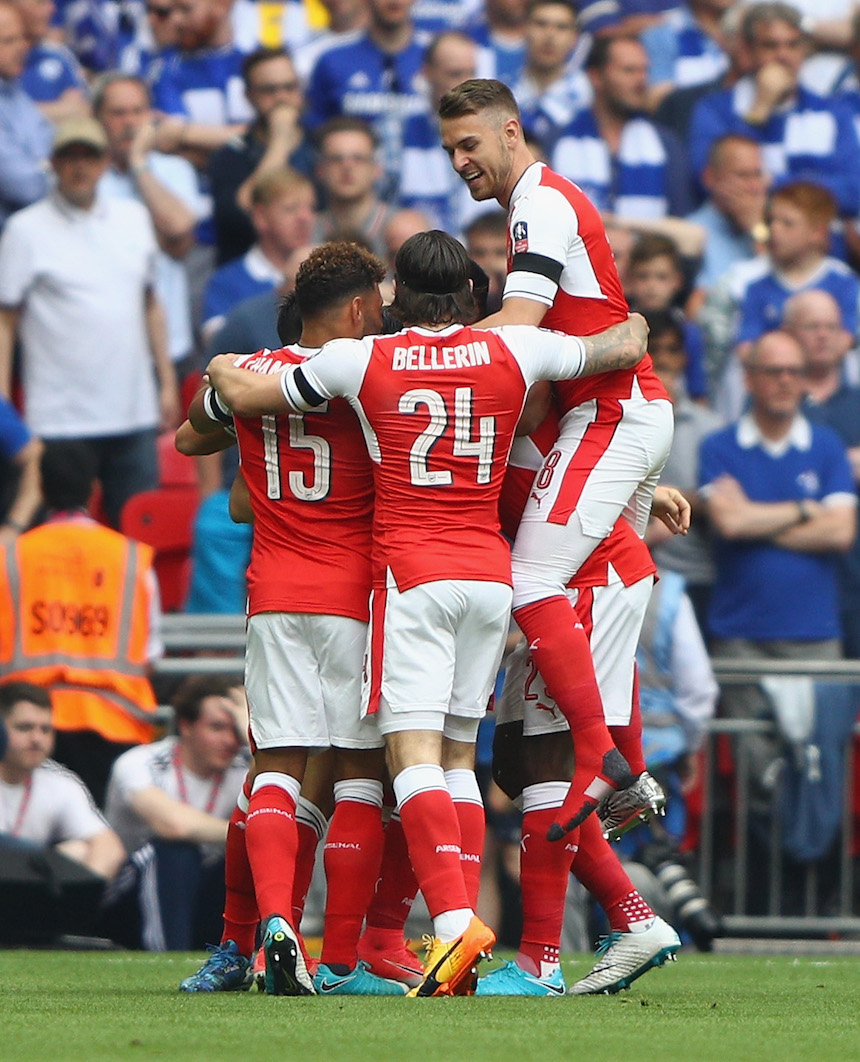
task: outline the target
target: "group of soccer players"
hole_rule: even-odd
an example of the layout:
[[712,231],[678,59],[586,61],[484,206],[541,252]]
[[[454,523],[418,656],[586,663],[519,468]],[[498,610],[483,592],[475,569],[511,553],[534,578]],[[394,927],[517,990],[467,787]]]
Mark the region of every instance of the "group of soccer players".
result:
[[[480,322],[469,259],[459,242],[440,232],[422,233],[405,242],[396,259],[395,333],[382,336],[382,265],[354,244],[323,244],[299,269],[292,306],[302,320],[298,343],[248,356],[218,355],[176,441],[187,452],[206,452],[238,440],[255,532],[250,568],[246,675],[254,765],[228,829],[224,937],[202,968],[180,986],[187,991],[241,990],[251,983],[257,926],[261,926],[260,978],[270,994],[564,995],[558,954],[565,889],[572,871],[606,909],[612,933],[598,964],[571,992],[616,991],[676,952],[679,937],[642,901],[604,837],[604,824],[617,827],[658,806],[663,796],[644,768],[633,657],[655,569],[641,537],[672,435],[671,405],[649,362],[643,319],[629,315],[599,214],[578,188],[534,160],[523,141],[516,101],[503,83],[479,79],[456,86],[439,104],[443,144],[475,199],[495,198],[509,210],[510,266],[501,312]],[[477,969],[496,937],[475,913],[484,833],[483,807],[474,771],[474,743],[501,661],[512,610],[526,640],[509,669],[497,723],[495,775],[503,789],[522,803],[523,936],[516,960],[478,980]],[[333,797],[324,855],[328,893],[322,955],[314,967],[297,930],[317,844]],[[423,967],[403,944],[403,922],[419,887],[434,923]],[[663,488],[659,511],[672,530],[685,530],[690,510],[678,492]],[[393,790],[395,812],[383,826],[386,780]],[[500,512],[514,552],[499,530]]]

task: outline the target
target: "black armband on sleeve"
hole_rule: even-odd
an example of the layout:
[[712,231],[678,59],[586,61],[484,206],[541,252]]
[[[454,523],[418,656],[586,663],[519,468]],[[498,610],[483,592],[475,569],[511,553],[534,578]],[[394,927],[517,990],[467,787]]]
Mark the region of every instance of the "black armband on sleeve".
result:
[[307,380],[301,367],[297,367],[294,372],[292,378],[299,393],[306,404],[312,407],[323,405],[327,400],[311,387]]
[[537,274],[545,277],[558,286],[563,270],[563,265],[550,257],[530,252],[524,252],[513,255],[511,272],[521,271]]

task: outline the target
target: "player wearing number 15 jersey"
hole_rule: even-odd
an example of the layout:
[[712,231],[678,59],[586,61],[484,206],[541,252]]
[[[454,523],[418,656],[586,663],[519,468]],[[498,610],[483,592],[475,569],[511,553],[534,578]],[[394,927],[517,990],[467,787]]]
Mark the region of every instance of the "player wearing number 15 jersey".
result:
[[498,497],[513,436],[529,386],[536,380],[572,377],[635,364],[644,354],[645,329],[636,317],[586,341],[532,328],[477,330],[460,323],[474,315],[467,257],[459,242],[439,231],[412,236],[397,252],[395,314],[412,325],[394,336],[336,341],[274,383],[236,368],[229,357],[214,358],[208,369],[214,386],[237,413],[256,414],[284,409],[311,410],[343,395],[357,412],[374,466],[376,493],[373,548],[374,588],[365,702],[385,734],[394,787],[413,866],[433,920],[436,941],[429,954],[418,996],[462,991],[474,964],[495,942],[493,933],[475,916],[461,868],[460,832],[442,764],[452,745],[470,746],[487,704],[507,633],[511,596],[509,552],[498,526]]
[[[267,992],[278,994],[303,994],[314,990],[302,959],[298,936],[287,919],[292,903],[297,845],[295,809],[309,749],[333,746],[335,753],[335,808],[324,857],[329,883],[321,972],[324,992],[343,985],[354,990],[357,977],[372,984],[374,994],[403,994],[405,986],[372,977],[356,966],[357,939],[378,876],[382,850],[382,741],[374,720],[360,718],[360,691],[370,588],[372,474],[357,418],[341,398],[306,412],[290,412],[282,416],[235,417],[235,427],[256,527],[248,576],[249,596],[246,678],[256,772],[245,817],[247,849],[259,911],[263,918]],[[297,279],[295,298],[303,325],[300,345],[244,356],[239,360],[257,379],[273,379],[315,353],[317,345],[335,336],[358,336],[381,327],[381,299],[377,286],[385,271],[378,259],[352,244],[328,244],[311,253]],[[205,401],[213,417],[228,415],[212,392]]]
[[[640,535],[644,533],[654,489],[671,444],[673,419],[667,395],[646,356],[638,365],[589,379],[557,382],[561,416],[559,435],[536,478],[516,538],[512,557],[515,615],[540,670],[571,729],[576,751],[575,773],[560,821],[570,829],[595,809],[600,798],[633,780],[607,729],[587,638],[564,589],[610,532],[623,512]],[[457,85],[441,99],[439,109],[442,140],[455,168],[476,200],[495,198],[508,212],[508,272],[501,311],[485,324],[540,324],[569,333],[593,333],[625,318],[628,309],[600,214],[579,187],[535,160],[523,140],[519,109],[509,89],[498,80],[472,79]],[[564,836],[559,825],[553,835]]]

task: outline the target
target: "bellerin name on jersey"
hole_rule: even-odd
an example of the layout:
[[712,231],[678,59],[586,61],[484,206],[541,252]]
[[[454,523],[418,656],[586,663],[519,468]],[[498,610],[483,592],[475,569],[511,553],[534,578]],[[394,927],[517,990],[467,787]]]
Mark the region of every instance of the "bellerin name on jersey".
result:
[[392,359],[392,371],[414,370],[441,370],[490,365],[491,359],[488,344],[482,340],[459,345],[442,347],[421,345],[405,347],[399,346],[394,348]]

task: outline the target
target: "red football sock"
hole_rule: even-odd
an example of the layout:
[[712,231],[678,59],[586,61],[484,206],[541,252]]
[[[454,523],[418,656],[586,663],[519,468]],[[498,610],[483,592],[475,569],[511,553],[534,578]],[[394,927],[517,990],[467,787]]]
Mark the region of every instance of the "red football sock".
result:
[[357,962],[357,945],[365,915],[373,895],[381,864],[384,838],[381,814],[382,784],[366,779],[335,782],[335,810],[330,824],[324,851],[327,892],[321,962],[329,966],[343,966],[352,971]]
[[424,764],[405,768],[393,781],[411,862],[430,914],[434,919],[443,913],[471,909],[460,860],[461,851],[458,820],[451,797],[445,785],[442,769],[433,765]]
[[576,831],[564,838],[563,844],[547,841],[547,830],[555,819],[567,788],[567,783],[551,782],[526,787],[523,794],[524,808],[520,862],[523,924],[521,941],[516,960],[520,967],[537,976],[547,976],[559,963],[559,950],[571,858],[575,855]]
[[[567,797],[556,821],[569,829],[577,825],[596,808],[600,799],[616,788],[619,782],[627,780],[626,764],[615,748],[606,725],[587,635],[573,607],[565,596],[555,596],[518,608],[513,615],[529,642],[531,654],[549,690],[569,724],[575,752],[575,771]],[[556,839],[564,835],[562,831],[556,831]]]
[[225,854],[225,901],[222,943],[232,938],[242,955],[249,957],[253,954],[259,917],[253,879],[247,853],[245,823],[249,797],[249,784],[246,778],[239,801],[232,814],[228,825]]
[[326,830],[327,821],[320,809],[305,798],[300,796],[296,811],[296,820],[298,841],[292,900],[292,924],[295,929],[299,929],[315,866],[315,861],[319,843]]
[[596,817],[591,817],[580,826],[579,849],[571,866],[571,871],[605,910],[612,931],[628,932],[633,924],[653,918],[654,913],[637,892],[611,846],[602,835],[600,824]]
[[295,811],[300,786],[297,778],[278,772],[264,772],[255,779],[246,820],[246,840],[248,857],[252,871],[260,916],[265,919],[274,914],[291,914],[295,864],[298,845]]
[[631,773],[637,777],[647,770],[642,749],[642,722],[639,695],[638,669],[634,668],[634,679],[632,697],[632,708],[630,722],[624,726],[610,726],[609,731],[617,749],[622,754],[629,764]]
[[385,828],[383,854],[377,886],[366,917],[367,935],[378,932],[396,931],[402,939],[403,929],[418,890],[418,883],[410,861],[405,835],[399,816],[396,811]]
[[461,864],[470,904],[473,910],[477,907],[481,875],[481,862],[484,846],[486,827],[486,818],[480,791],[474,771],[466,769],[445,770],[445,781],[452,798],[459,825],[461,853]]

